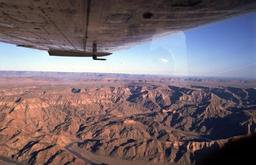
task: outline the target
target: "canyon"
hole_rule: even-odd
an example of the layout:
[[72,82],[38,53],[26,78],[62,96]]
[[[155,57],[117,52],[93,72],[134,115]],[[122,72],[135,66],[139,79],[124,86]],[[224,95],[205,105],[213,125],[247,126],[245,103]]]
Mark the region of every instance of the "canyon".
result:
[[255,81],[247,82],[204,80],[193,79],[188,81],[175,79],[175,81],[166,78],[155,80],[155,78],[129,78],[110,76],[103,77],[98,75],[94,77],[85,76],[79,79],[59,77],[55,78],[44,76],[33,76],[9,77],[5,75],[0,77],[1,81],[0,86],[0,164],[24,164],[35,165],[61,164],[65,165],[72,164],[78,165],[85,164],[196,164],[208,154],[221,148],[231,140],[250,135],[256,132],[256,96]]

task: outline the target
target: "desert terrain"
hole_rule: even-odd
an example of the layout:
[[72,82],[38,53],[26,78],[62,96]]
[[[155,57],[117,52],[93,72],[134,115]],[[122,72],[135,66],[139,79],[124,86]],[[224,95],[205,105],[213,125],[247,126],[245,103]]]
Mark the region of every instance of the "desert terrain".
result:
[[113,164],[197,164],[206,154],[219,149],[231,140],[250,135],[256,132],[256,80],[250,80],[205,78],[187,78],[158,76],[81,73],[57,73],[35,72],[0,72],[0,164],[56,165]]

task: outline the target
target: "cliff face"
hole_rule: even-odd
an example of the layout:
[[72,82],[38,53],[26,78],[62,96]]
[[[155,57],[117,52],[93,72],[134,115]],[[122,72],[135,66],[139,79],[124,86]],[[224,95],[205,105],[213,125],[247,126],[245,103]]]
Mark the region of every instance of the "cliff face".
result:
[[218,88],[213,88],[197,86],[187,87],[131,84],[113,87],[109,86],[94,88],[79,87],[80,90],[73,90],[68,86],[40,86],[0,89],[0,163],[47,164],[77,164],[104,163],[108,164],[151,163],[166,164],[173,162],[180,164],[194,163],[204,155],[223,146],[229,139],[235,136],[250,134],[255,131],[256,90],[252,88],[244,89],[228,87]]

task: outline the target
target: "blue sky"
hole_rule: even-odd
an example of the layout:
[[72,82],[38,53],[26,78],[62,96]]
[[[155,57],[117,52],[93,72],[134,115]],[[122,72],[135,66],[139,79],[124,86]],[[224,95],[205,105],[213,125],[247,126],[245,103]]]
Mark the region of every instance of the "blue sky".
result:
[[256,13],[251,13],[222,21],[202,26],[184,31],[180,31],[160,37],[156,35],[150,41],[142,43],[127,49],[114,52],[112,56],[107,57],[108,61],[94,61],[90,58],[74,58],[50,57],[47,52],[31,49],[18,47],[0,42],[0,70],[17,70],[40,71],[53,71],[76,72],[98,72],[119,73],[142,74],[156,74],[182,76],[206,76],[229,77],[256,78]]

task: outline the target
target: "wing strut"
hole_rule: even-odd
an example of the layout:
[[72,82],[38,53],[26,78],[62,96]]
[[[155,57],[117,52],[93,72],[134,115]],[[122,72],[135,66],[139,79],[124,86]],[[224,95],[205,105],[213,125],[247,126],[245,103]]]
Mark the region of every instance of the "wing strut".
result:
[[92,55],[93,60],[107,60],[103,58],[98,58],[96,54],[97,54],[97,44],[94,40],[93,45],[93,57]]

